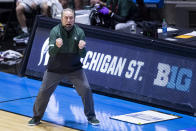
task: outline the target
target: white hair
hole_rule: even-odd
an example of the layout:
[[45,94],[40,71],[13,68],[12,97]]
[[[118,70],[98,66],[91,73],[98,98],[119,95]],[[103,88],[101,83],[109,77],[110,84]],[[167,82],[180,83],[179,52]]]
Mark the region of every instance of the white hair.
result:
[[63,17],[63,13],[67,11],[69,11],[73,13],[75,17],[75,11],[74,10],[70,8],[65,8],[67,9],[63,9],[61,13],[61,17]]

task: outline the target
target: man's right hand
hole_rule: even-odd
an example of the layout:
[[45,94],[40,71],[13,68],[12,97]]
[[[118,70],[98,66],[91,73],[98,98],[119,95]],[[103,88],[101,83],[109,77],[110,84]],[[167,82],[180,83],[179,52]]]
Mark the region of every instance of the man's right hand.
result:
[[56,41],[56,45],[59,49],[63,44],[63,42],[62,38],[57,38]]

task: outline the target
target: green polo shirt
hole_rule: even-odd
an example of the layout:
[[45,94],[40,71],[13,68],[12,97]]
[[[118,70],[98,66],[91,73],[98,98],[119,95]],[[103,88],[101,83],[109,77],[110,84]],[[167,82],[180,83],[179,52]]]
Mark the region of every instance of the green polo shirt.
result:
[[[84,32],[79,26],[75,25],[74,26],[71,31],[66,31],[61,24],[56,25],[58,26],[53,27],[53,28],[50,33],[49,42],[49,52],[50,56],[47,68],[49,72],[62,73],[67,73],[75,71],[82,68],[82,63],[80,62],[80,58],[83,57],[85,57],[86,53],[86,49],[85,48],[81,49],[79,49],[78,45],[80,40],[85,40],[85,36]],[[58,38],[62,38],[63,42],[63,44],[59,49],[56,45],[56,39]]]
[[[73,29],[69,32],[66,31],[61,24],[56,25],[58,26],[53,27],[53,28],[50,33],[49,42],[49,52],[50,56],[56,55],[58,53],[75,53],[80,55],[80,57],[85,57],[86,53],[86,49],[85,48],[81,49],[79,49],[78,44],[80,40],[85,40],[85,36],[84,32],[79,26],[75,25],[74,25]],[[56,39],[58,38],[62,38],[63,42],[63,44],[61,48],[58,48],[56,45]]]

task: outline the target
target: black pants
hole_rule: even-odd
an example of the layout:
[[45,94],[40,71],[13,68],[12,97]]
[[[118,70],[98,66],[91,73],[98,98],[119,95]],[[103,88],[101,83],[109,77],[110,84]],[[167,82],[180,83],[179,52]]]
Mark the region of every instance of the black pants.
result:
[[55,73],[46,71],[44,74],[43,80],[42,82],[42,86],[40,89],[33,108],[34,116],[35,118],[42,119],[43,116],[50,98],[50,97],[55,90],[60,81],[64,79],[65,78],[71,81],[75,88],[78,94],[81,96],[84,107],[84,112],[88,120],[94,117],[95,117],[94,106],[94,104],[91,89],[90,87],[84,71],[82,70],[84,69],[81,69],[74,72],[63,74]]

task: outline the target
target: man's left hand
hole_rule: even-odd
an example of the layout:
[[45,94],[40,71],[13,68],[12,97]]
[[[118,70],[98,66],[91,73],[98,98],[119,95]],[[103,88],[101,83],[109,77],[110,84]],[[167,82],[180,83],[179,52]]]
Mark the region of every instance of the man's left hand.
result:
[[86,42],[84,40],[80,40],[78,45],[79,49],[83,49],[86,45]]

